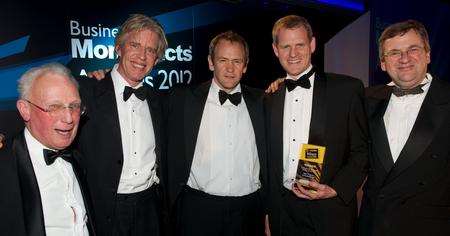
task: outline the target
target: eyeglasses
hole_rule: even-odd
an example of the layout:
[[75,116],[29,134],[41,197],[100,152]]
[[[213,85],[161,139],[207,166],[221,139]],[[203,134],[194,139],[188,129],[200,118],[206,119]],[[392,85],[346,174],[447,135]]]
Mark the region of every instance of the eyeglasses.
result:
[[402,58],[405,55],[409,57],[416,57],[420,55],[424,50],[424,48],[420,46],[410,46],[406,51],[398,50],[397,49],[386,52],[383,56],[389,59],[394,60],[398,60]]
[[61,104],[53,104],[49,105],[46,109],[28,100],[24,99],[24,100],[40,110],[49,114],[54,117],[60,116],[64,114],[65,109],[69,109],[69,110],[71,114],[82,115],[85,113],[86,109],[81,103],[72,103],[66,106],[67,105]]

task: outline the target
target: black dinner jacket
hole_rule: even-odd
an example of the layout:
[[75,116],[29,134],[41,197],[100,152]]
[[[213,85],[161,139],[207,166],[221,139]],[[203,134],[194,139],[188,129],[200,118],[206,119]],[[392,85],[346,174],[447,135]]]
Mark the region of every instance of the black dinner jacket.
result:
[[[12,139],[8,139],[5,144],[0,150],[0,185],[2,189],[0,196],[0,231],[2,235],[27,236],[46,236],[41,198],[39,188],[24,136],[22,131]],[[86,211],[88,218],[87,224],[90,235],[95,235],[93,220],[94,215],[92,210],[90,197],[85,178],[85,173],[80,162],[81,158],[79,152],[73,151],[73,158],[71,162],[73,170],[78,181],[83,198]]]
[[[201,84],[196,87],[188,87],[178,88],[173,91],[168,98],[168,120],[167,124],[168,138],[168,173],[168,192],[170,207],[174,206],[177,198],[187,183],[194,155],[195,148],[205,105],[211,84],[211,80]],[[262,91],[241,84],[241,90],[243,98],[246,104],[253,127],[258,153],[260,165],[261,197],[264,199],[267,182],[266,148],[264,124],[263,100]]]
[[[305,203],[312,213],[312,220],[317,229],[321,229],[324,235],[344,235],[338,230],[342,224],[348,224],[347,229],[356,222],[356,192],[363,182],[366,175],[368,150],[367,148],[368,134],[367,122],[363,104],[363,85],[360,80],[346,76],[334,74],[323,74],[315,73],[312,108],[309,138],[308,143],[325,146],[326,150],[323,167],[321,182],[330,186],[336,190],[338,197],[324,200],[309,201]],[[268,151],[268,158],[270,189],[269,200],[270,204],[269,215],[272,235],[280,235],[282,230],[279,224],[283,197],[286,193],[283,183],[283,125],[286,88],[283,82],[276,92],[267,96],[265,102]]]
[[[81,99],[86,106],[86,114],[81,122],[79,134],[77,142],[80,150],[85,158],[87,173],[87,181],[91,190],[91,193],[96,216],[96,224],[99,235],[111,235],[112,223],[115,214],[116,196],[123,165],[123,155],[119,117],[111,73],[107,73],[104,79],[100,81],[94,79],[86,78],[79,79]],[[161,183],[164,182],[164,177],[160,167],[162,160],[164,140],[163,136],[162,123],[161,105],[159,96],[149,87],[146,101],[148,102],[153,126],[156,145],[155,152],[156,153],[157,173]],[[162,188],[162,183],[158,186]]]
[[431,83],[429,90],[423,102],[418,115],[408,139],[395,163],[392,158],[383,118],[391,95],[391,88],[385,85],[368,88],[366,101],[371,138],[370,167],[367,181],[364,190],[359,227],[360,235],[368,236],[373,235],[450,235],[450,87],[449,83],[435,78]]

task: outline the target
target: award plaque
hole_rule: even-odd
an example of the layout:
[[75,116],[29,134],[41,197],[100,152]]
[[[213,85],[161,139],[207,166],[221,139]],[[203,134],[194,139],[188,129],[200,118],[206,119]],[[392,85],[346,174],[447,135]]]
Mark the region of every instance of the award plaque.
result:
[[298,163],[296,179],[298,183],[304,186],[306,181],[311,181],[319,183],[321,178],[322,172],[322,168],[324,160],[325,152],[326,148],[322,146],[315,145],[309,144],[302,144],[299,155],[299,161]]

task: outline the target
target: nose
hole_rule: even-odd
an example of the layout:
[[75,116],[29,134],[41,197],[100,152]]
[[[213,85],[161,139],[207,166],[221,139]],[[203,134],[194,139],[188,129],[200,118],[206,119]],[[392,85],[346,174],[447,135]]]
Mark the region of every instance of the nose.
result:
[[67,107],[62,110],[61,119],[64,123],[70,124],[74,122],[74,119],[78,117],[79,119],[79,113],[78,115],[75,111],[68,107]]
[[234,66],[232,62],[228,62],[225,64],[225,68],[227,72],[233,72],[234,70]]
[[138,52],[138,56],[141,60],[145,60],[146,58],[146,52],[145,48],[141,47],[140,49],[139,47],[137,54]]
[[295,48],[291,48],[289,51],[289,57],[291,57],[292,58],[297,56],[297,54],[298,54],[296,49]]
[[410,57],[407,51],[401,51],[401,56],[399,60],[401,63],[405,63],[409,62],[410,58]]

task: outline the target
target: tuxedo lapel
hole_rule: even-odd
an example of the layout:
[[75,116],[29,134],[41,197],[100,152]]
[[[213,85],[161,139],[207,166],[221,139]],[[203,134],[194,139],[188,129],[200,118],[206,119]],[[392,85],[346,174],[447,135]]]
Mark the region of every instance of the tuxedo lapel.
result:
[[[270,142],[270,149],[271,157],[276,159],[275,164],[276,165],[269,167],[274,169],[275,174],[274,178],[280,182],[278,186],[283,187],[283,127],[284,111],[284,107],[286,91],[286,87],[284,83],[282,83],[279,88],[274,94],[270,95],[270,102],[267,107],[269,114],[269,130],[266,132],[270,133],[268,142]],[[280,187],[280,192],[282,189]]]
[[150,116],[151,116],[154,133],[155,139],[155,143],[156,165],[157,175],[160,176],[160,168],[159,168],[161,164],[161,152],[162,132],[161,127],[163,127],[162,122],[162,115],[161,117],[162,112],[161,107],[160,100],[157,96],[159,95],[155,93],[156,92],[150,90],[150,88],[148,88],[148,93],[146,101],[147,101],[150,112]]
[[13,149],[17,159],[18,173],[22,198],[22,202],[24,219],[27,235],[32,236],[41,236],[45,235],[45,230],[43,213],[40,193],[37,181],[23,133],[23,132],[14,140]]
[[325,76],[319,76],[317,72],[314,79],[313,96],[312,106],[311,113],[311,118],[309,136],[308,143],[311,144],[323,146],[326,146],[325,132],[326,126],[327,104],[326,98],[327,89],[327,85]]
[[266,161],[264,161],[262,153],[265,153],[260,149],[265,148],[265,144],[264,140],[265,134],[263,126],[264,124],[262,106],[258,106],[258,98],[252,93],[249,90],[246,86],[241,84],[242,94],[244,100],[251,120],[255,137],[258,153],[259,160],[261,164]]
[[387,179],[387,183],[399,175],[416,161],[430,144],[436,134],[443,123],[445,119],[447,119],[446,115],[449,101],[448,97],[441,96],[441,94],[448,94],[448,91],[442,90],[438,84],[439,82],[437,79],[432,81],[428,92],[424,100],[414,125],[408,139],[399,156],[392,170]]
[[93,222],[93,215],[91,201],[90,197],[90,193],[87,187],[88,186],[86,180],[86,173],[84,169],[80,166],[79,161],[82,159],[81,154],[80,155],[77,151],[73,151],[72,159],[70,162],[81,191],[86,212],[88,217],[87,225],[89,230],[90,235],[95,235],[95,232]]
[[192,91],[186,91],[189,93],[186,97],[184,108],[184,118],[185,140],[186,155],[188,166],[188,170],[189,172],[192,162],[193,158],[202,117],[206,101],[211,84],[211,80],[200,85]]
[[373,148],[376,153],[386,172],[389,172],[394,164],[390,149],[389,143],[385,126],[384,121],[384,115],[389,102],[389,99],[391,95],[391,90],[387,85],[383,90],[379,91],[375,98],[370,100],[369,103],[370,109],[374,111],[370,114],[369,121],[371,131],[373,138],[372,137]]
[[[107,123],[101,127],[108,127],[108,130],[97,131],[106,136],[102,137],[111,141],[109,142],[115,145],[111,145],[112,153],[118,153],[123,159],[123,154],[121,136],[120,125],[115,95],[113,82],[111,77],[111,73],[107,73],[105,79],[100,81],[95,89],[94,94],[94,98],[95,108],[97,112],[97,116],[99,116],[95,118]],[[89,118],[89,110],[87,114]]]

